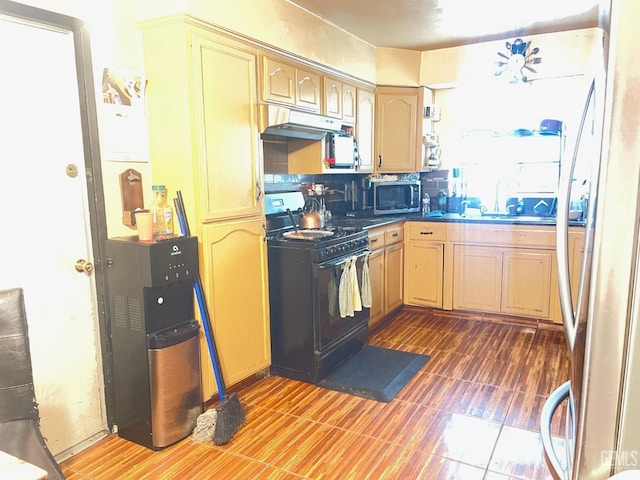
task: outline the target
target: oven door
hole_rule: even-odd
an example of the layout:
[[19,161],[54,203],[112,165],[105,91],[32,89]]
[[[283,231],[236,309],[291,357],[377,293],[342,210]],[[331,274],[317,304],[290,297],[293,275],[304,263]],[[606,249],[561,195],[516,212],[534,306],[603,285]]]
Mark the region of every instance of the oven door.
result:
[[362,290],[362,275],[364,262],[367,258],[368,248],[348,255],[317,264],[314,273],[317,279],[318,285],[316,292],[318,296],[317,307],[315,314],[317,319],[315,345],[317,351],[321,353],[326,350],[334,348],[339,344],[347,341],[356,335],[362,332],[363,327],[367,329],[369,318],[369,309],[364,307],[359,311],[354,311],[351,317],[345,304],[344,295],[342,303],[340,297],[340,285],[344,280],[343,275],[346,262],[354,256],[357,258],[356,265],[358,292]]

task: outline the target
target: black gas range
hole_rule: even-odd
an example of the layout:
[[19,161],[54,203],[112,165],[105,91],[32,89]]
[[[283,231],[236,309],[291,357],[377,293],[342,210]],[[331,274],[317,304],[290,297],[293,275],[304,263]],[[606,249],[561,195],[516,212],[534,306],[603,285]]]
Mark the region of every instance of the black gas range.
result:
[[[302,193],[290,192],[286,194],[267,194],[266,201],[271,331],[272,373],[290,378],[316,383],[361,349],[368,335],[369,308],[344,314],[338,294],[343,271],[351,263],[357,272],[357,278],[361,280],[365,264],[368,260],[368,233],[364,230],[349,226],[295,231],[287,212],[287,207],[294,213],[304,204]],[[298,222],[298,216],[294,214],[294,220]]]
[[294,231],[293,228],[266,235],[269,247],[307,250],[313,261],[319,263],[362,250],[368,246],[368,235],[365,230],[348,227],[329,226],[319,229]]

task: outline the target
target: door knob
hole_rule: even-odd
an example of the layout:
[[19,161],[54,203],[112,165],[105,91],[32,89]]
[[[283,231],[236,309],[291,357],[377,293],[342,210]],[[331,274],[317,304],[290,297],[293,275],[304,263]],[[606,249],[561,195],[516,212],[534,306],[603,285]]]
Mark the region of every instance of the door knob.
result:
[[93,268],[93,264],[83,259],[78,259],[75,263],[75,268],[77,272],[82,273],[90,274],[92,272]]

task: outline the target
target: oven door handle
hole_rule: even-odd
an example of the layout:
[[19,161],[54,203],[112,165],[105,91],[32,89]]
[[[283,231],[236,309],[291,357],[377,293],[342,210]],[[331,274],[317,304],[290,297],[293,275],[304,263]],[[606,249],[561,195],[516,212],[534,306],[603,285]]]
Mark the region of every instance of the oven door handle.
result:
[[362,258],[370,253],[369,249],[364,250],[360,250],[350,255],[345,255],[345,256],[330,260],[322,263],[318,265],[318,268],[323,269],[328,269],[337,267],[345,264],[347,260],[351,259],[354,255],[358,259]]

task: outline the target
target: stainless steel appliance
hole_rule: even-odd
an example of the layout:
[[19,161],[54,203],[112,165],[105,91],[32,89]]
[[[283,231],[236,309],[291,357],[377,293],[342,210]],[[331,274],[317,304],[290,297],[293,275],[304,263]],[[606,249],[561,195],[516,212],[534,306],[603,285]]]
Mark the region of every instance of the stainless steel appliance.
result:
[[113,370],[115,405],[115,419],[119,436],[149,448],[158,449],[168,446],[188,436],[195,426],[197,418],[202,412],[199,341],[199,325],[194,316],[194,302],[193,283],[198,270],[197,238],[171,237],[151,243],[138,242],[136,237],[120,237],[106,240],[107,273],[111,313],[110,317],[113,359]]
[[395,214],[420,212],[421,208],[421,185],[419,180],[395,180],[391,181],[382,179],[374,178],[371,182],[372,195],[369,196],[371,202],[371,206],[375,215],[388,214]]
[[[603,68],[596,69],[595,80],[589,83],[589,95],[582,114],[581,131],[571,156],[573,163],[562,167],[562,184],[558,199],[558,258],[560,293],[567,342],[571,356],[571,376],[568,382],[558,387],[545,404],[541,418],[541,432],[544,446],[555,477],[560,479],[599,480],[614,474],[640,468],[640,331],[640,263],[639,239],[640,193],[640,102],[631,99],[637,98],[638,78],[635,63],[634,37],[640,17],[640,3],[621,0],[612,0],[610,4],[610,28],[606,88]],[[588,162],[592,155],[593,173],[587,211],[584,251],[576,304],[572,305],[567,269],[567,239],[566,226],[571,195],[569,188],[574,173],[582,162]],[[568,402],[564,448],[554,449],[550,431],[550,422],[558,406],[564,401]]]
[[325,140],[327,144],[326,152],[328,156],[325,160],[329,169],[348,169],[352,171],[359,167],[358,162],[359,158],[354,136],[340,133],[328,133]]
[[[331,226],[320,229],[294,231],[287,209],[296,212],[303,200],[300,191],[266,195],[266,204],[271,335],[272,373],[312,383],[319,381],[362,348],[367,339],[369,314],[368,308],[353,312],[352,316],[341,310],[339,291],[342,273],[347,261],[356,256],[357,279],[362,278],[364,264],[368,257],[368,235],[365,231],[347,227],[340,228]],[[294,213],[294,223],[298,219]]]
[[282,106],[268,104],[260,106],[260,116],[262,135],[312,140],[322,140],[328,132],[339,132],[342,126],[342,122],[335,118],[304,111],[297,110]]

